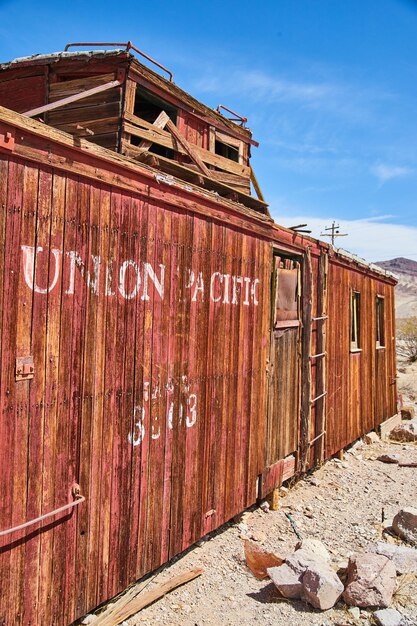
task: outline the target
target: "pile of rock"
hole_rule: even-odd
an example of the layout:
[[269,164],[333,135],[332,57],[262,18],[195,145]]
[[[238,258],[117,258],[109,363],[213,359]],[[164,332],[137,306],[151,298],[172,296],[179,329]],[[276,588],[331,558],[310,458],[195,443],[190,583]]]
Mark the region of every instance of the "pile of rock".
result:
[[330,556],[323,544],[317,540],[308,540],[301,543],[293,554],[286,558],[284,563],[279,566],[266,569],[268,574],[282,596],[293,599],[303,599],[316,608],[326,610],[334,606],[344,591],[344,586],[330,564]]
[[[337,570],[332,566],[330,555],[325,546],[317,539],[308,539],[298,544],[294,552],[285,558],[267,552],[263,554],[260,546],[252,547],[250,541],[245,544],[246,562],[257,578],[269,577],[281,595],[289,599],[301,599],[317,609],[325,611],[331,608],[341,599],[350,607],[359,607],[351,610],[368,609],[382,609],[374,613],[375,621],[382,626],[403,624],[401,614],[390,607],[397,585],[397,574],[401,575],[407,573],[417,574],[417,552],[416,548],[378,542],[365,553],[356,553],[350,556],[348,563],[344,567]],[[398,512],[391,524],[398,536],[410,543],[417,545],[417,509],[405,508]]]
[[389,435],[390,439],[394,441],[405,442],[413,442],[417,441],[417,419],[412,419],[412,420],[404,422],[397,426],[392,430],[391,430]]

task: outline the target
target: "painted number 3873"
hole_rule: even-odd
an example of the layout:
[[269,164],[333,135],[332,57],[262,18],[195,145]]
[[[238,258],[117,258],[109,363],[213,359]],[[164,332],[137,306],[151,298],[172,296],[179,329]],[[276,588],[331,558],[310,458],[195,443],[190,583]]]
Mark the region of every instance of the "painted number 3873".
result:
[[[129,432],[128,437],[129,443],[133,446],[137,446],[141,444],[149,433],[151,440],[158,440],[162,434],[160,414],[158,416],[158,401],[162,396],[159,385],[155,389],[150,396],[149,387],[149,383],[145,383],[144,388],[143,403],[134,407],[134,420],[133,431]],[[189,385],[183,380],[185,389],[181,395],[183,400],[179,403],[175,403],[173,398],[174,392],[174,384],[169,384],[165,385],[167,415],[166,416],[166,424],[168,429],[172,431],[174,427],[184,425],[189,428],[193,427],[196,423],[197,419],[197,395],[190,392]],[[151,414],[151,407],[154,407]]]

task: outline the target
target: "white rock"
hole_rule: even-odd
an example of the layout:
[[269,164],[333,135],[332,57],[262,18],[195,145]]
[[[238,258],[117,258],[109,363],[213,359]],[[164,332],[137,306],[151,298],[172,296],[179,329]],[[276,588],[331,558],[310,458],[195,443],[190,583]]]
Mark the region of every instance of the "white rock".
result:
[[93,614],[89,614],[85,616],[81,622],[82,625],[86,625],[93,624],[93,623],[97,618],[97,616]]
[[302,598],[314,607],[321,610],[328,610],[334,606],[343,592],[344,586],[334,571],[329,566],[320,564],[319,566],[310,566],[306,571],[302,579],[303,589]]
[[372,431],[370,432],[364,436],[364,440],[366,444],[370,445],[371,444],[380,442],[380,439],[376,432]]
[[268,502],[267,501],[264,501],[260,504],[260,508],[266,513],[268,513],[270,509],[270,506]]
[[300,552],[308,554],[310,558],[317,559],[321,559],[326,562],[330,562],[331,558],[329,553],[324,544],[320,540],[316,539],[305,539],[296,545],[296,550],[295,554]]
[[280,593],[287,598],[297,599],[301,598],[303,589],[302,582],[302,577],[305,572],[297,572],[285,563],[279,567],[269,568],[267,570],[268,575]]
[[348,610],[351,615],[352,615],[353,619],[357,620],[360,618],[361,614],[361,612],[359,608],[357,607],[349,607]]
[[403,620],[403,616],[396,609],[390,608],[385,609],[374,612],[374,616],[377,622],[381,626],[401,626]]
[[370,550],[391,559],[393,561],[396,568],[397,574],[401,575],[406,574],[417,574],[417,549],[400,545],[384,543],[385,542],[377,542],[375,545],[370,547]]

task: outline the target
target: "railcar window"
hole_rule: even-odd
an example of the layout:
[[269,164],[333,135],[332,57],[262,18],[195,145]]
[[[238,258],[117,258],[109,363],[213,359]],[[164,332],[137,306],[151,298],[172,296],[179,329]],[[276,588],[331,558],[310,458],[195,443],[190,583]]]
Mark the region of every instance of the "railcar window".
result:
[[299,264],[291,259],[282,259],[279,257],[275,257],[275,319],[274,324],[275,328],[296,326],[300,326],[299,315],[299,299],[300,295],[299,280]]
[[384,309],[384,297],[380,296],[376,296],[376,347],[385,347],[385,325],[384,320],[385,322]]
[[360,293],[356,291],[351,291],[351,340],[350,342],[351,350],[359,350],[361,346],[360,341]]
[[215,154],[222,156],[232,161],[239,162],[239,153],[238,149],[233,146],[229,145],[220,141],[216,140],[215,143]]

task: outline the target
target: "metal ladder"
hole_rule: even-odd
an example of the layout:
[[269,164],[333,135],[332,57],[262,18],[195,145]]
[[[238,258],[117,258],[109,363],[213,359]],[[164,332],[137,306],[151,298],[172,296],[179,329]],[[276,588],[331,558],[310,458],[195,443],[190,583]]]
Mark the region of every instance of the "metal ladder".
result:
[[328,297],[327,299],[328,257],[327,252],[322,251],[319,261],[318,281],[317,290],[317,317],[312,317],[312,321],[316,323],[316,340],[317,354],[310,355],[310,367],[312,364],[312,360],[316,360],[316,396],[310,400],[311,406],[316,405],[315,417],[316,435],[309,443],[310,447],[314,445],[314,465],[320,465],[324,459],[324,453],[326,429],[326,398],[327,394],[326,375],[327,358],[326,341],[328,315],[327,311]]

